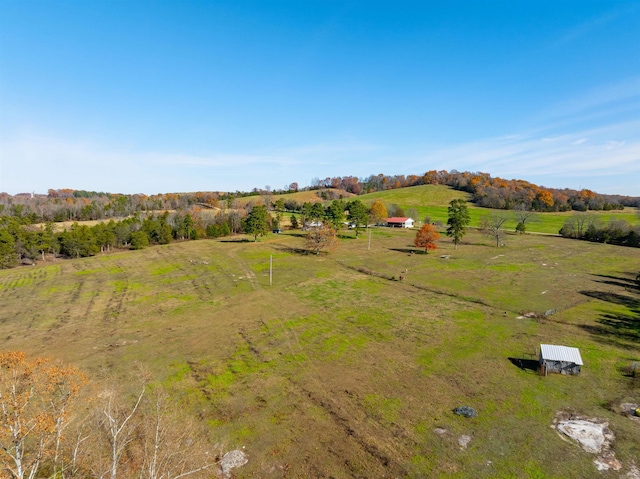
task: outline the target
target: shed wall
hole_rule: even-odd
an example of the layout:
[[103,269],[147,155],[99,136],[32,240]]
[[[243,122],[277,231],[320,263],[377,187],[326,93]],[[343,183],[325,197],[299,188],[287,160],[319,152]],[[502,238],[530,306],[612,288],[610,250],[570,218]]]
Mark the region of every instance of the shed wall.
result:
[[543,363],[545,367],[547,372],[552,372],[554,373],[580,375],[581,366],[571,362],[544,360]]

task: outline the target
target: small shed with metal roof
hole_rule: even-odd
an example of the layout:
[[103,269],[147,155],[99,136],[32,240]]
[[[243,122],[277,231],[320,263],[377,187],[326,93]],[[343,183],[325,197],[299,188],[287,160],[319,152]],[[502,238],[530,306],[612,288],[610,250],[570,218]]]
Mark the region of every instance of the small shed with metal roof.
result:
[[563,374],[572,374],[576,375],[580,374],[581,367],[583,362],[578,348],[555,345],[540,344],[540,355],[539,362],[544,374],[551,372]]

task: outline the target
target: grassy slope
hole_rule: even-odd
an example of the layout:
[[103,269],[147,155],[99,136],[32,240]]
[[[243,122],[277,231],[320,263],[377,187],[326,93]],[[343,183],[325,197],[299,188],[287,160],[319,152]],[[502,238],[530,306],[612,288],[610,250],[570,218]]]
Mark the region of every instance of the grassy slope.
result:
[[[417,209],[420,215],[420,220],[424,220],[425,216],[429,216],[432,221],[440,221],[446,224],[447,218],[447,205],[453,199],[461,198],[469,199],[471,195],[442,185],[425,185],[385,191],[364,195],[360,197],[363,201],[370,203],[379,198],[388,205],[396,204],[406,209],[413,207]],[[563,213],[546,213],[536,214],[536,218],[527,227],[527,231],[553,234],[557,234],[565,222],[575,212],[567,212]],[[640,221],[635,208],[627,208],[623,211],[593,212],[603,223],[608,223],[610,219],[623,219],[633,224],[638,224]],[[481,208],[469,203],[469,210],[471,218],[471,226],[478,226],[482,216],[501,211],[485,208]],[[505,226],[509,229],[514,230],[517,222],[511,219]]]
[[[0,332],[4,349],[19,349],[69,360],[97,377],[105,370],[124,377],[135,360],[145,364],[174,391],[176,399],[210,423],[212,439],[230,447],[245,446],[251,462],[238,471],[238,477],[281,477],[290,465],[287,477],[548,477],[581,478],[594,476],[593,457],[559,438],[549,427],[556,410],[567,409],[608,420],[617,437],[615,452],[624,465],[640,455],[640,432],[635,423],[612,412],[607,404],[639,397],[639,385],[619,374],[617,367],[640,359],[639,302],[629,277],[640,267],[640,251],[550,237],[512,236],[504,249],[494,249],[486,239],[470,231],[457,251],[447,238],[442,240],[438,254],[411,254],[412,231],[373,230],[370,250],[367,239],[343,238],[339,250],[327,257],[299,254],[302,240],[294,234],[273,235],[258,243],[198,241],[11,270],[0,271]],[[543,378],[513,366],[507,358],[534,351],[541,341],[580,347],[586,364],[580,377],[551,376]],[[480,417],[470,420],[454,416],[450,411],[463,403],[477,408]],[[547,320],[517,319],[521,312],[559,310]],[[456,442],[461,433],[474,437],[468,450],[462,452]],[[407,276],[401,283],[357,271],[364,268],[381,276]],[[269,286],[268,267],[271,254],[275,265],[273,286]],[[448,429],[442,438],[433,433],[436,427]]]
[[[339,190],[328,189],[343,194],[347,201],[351,198],[357,198],[369,205],[376,199],[380,199],[388,205],[397,204],[405,209],[416,208],[419,213],[419,221],[424,220],[428,216],[432,222],[440,221],[445,225],[448,217],[447,207],[450,200],[460,198],[469,199],[471,195],[442,185],[424,185],[385,191],[358,196]],[[534,218],[529,219],[527,225],[527,231],[532,232],[550,234],[557,234],[565,222],[574,212],[548,213],[536,214]],[[633,224],[640,224],[640,218],[635,208],[627,208],[622,211],[598,212],[589,213],[596,215],[604,225],[613,219],[622,219]],[[294,199],[301,204],[307,202],[322,202],[322,199],[315,190],[272,196],[272,203],[280,198],[289,199]],[[469,203],[469,209],[472,227],[477,227],[482,217],[500,211],[486,208],[481,208]],[[241,207],[251,202],[263,203],[263,198],[258,195],[239,198],[234,201]],[[70,221],[55,224],[58,231],[69,227],[75,222]],[[506,224],[506,229],[515,230],[517,222],[511,218]],[[91,226],[107,220],[77,222]],[[289,215],[285,215],[282,223],[283,227],[289,225]],[[216,215],[214,211],[205,209],[200,213],[205,215],[209,214]]]
[[[302,191],[294,193],[290,193],[275,195],[273,195],[271,200],[274,204],[280,198],[286,200],[292,199],[297,201],[301,204],[307,202],[311,202],[311,203],[324,201],[318,194],[318,190],[312,190],[310,191]],[[256,196],[242,197],[236,199],[239,205],[244,205],[252,201],[255,202],[263,202],[263,198],[257,194]],[[357,196],[343,190],[339,190],[331,188],[325,189],[336,193],[346,198]]]

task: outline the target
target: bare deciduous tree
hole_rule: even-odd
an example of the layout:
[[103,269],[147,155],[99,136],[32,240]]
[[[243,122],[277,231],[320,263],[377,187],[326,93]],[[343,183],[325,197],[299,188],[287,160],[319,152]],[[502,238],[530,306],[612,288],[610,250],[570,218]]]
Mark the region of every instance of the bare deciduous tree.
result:
[[496,240],[496,247],[499,247],[506,233],[503,225],[508,221],[509,217],[505,212],[494,212],[489,215],[482,218],[480,224],[480,231],[484,234]]
[[517,225],[516,231],[523,233],[526,231],[526,227],[527,223],[531,223],[535,221],[537,215],[524,203],[520,203],[513,209],[513,215]]
[[167,394],[160,390],[143,386],[140,392],[129,400],[116,388],[111,388],[100,395],[96,410],[97,426],[91,439],[91,446],[94,451],[87,464],[98,478],[179,479],[184,477],[201,475],[218,464],[215,454],[210,454],[206,447],[206,441],[198,434],[199,428],[185,417],[180,416],[172,406]]
[[149,402],[145,411],[146,419],[141,430],[144,454],[140,474],[140,479],[177,479],[200,473],[217,465],[216,457],[198,445],[197,427],[184,418],[177,418],[170,406],[168,398],[164,392],[156,392]]
[[98,462],[99,470],[95,471],[99,478],[105,478],[116,479],[123,454],[129,445],[135,439],[134,433],[136,428],[133,419],[139,407],[145,392],[144,386],[132,407],[124,404],[114,388],[104,391],[101,395],[101,402],[98,406],[97,412],[97,431],[101,431],[100,438],[106,440],[108,446],[103,448],[107,452],[106,459]]

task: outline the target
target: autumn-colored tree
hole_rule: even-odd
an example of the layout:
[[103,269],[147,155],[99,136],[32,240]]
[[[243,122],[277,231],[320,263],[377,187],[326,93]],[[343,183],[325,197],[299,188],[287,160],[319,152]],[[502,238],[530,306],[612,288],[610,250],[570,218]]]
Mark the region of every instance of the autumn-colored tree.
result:
[[595,193],[592,191],[587,189],[583,189],[578,192],[578,197],[581,199],[586,201],[595,197]]
[[331,250],[336,248],[338,244],[336,233],[336,231],[332,226],[323,224],[324,225],[310,227],[305,236],[305,244],[307,248],[313,250],[317,256],[322,249]]
[[539,189],[536,193],[535,203],[538,207],[540,211],[544,211],[544,210],[552,207],[554,203],[553,194],[547,190]]
[[417,233],[414,242],[415,246],[421,248],[425,248],[426,254],[431,250],[436,250],[437,246],[436,242],[440,239],[440,235],[434,225],[428,224],[424,224]]
[[35,478],[45,462],[49,463],[54,477],[63,476],[64,462],[61,457],[61,439],[70,419],[71,407],[86,379],[80,371],[70,366],[57,365],[46,359],[27,360],[23,352],[14,351],[0,354],[0,463],[3,473],[12,479]]
[[382,201],[376,199],[372,205],[369,211],[371,217],[374,223],[380,223],[382,220],[387,218],[388,216],[387,208]]

